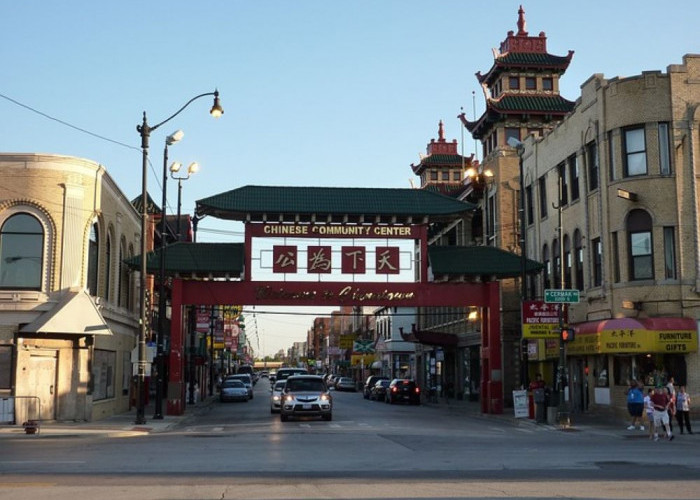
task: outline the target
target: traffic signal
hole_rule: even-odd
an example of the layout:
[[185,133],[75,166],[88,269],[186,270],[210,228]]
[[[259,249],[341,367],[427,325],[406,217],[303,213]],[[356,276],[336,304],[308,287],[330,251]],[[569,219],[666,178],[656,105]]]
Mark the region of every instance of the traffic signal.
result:
[[574,340],[575,338],[575,332],[573,328],[562,328],[561,330],[560,337],[562,342],[570,342]]

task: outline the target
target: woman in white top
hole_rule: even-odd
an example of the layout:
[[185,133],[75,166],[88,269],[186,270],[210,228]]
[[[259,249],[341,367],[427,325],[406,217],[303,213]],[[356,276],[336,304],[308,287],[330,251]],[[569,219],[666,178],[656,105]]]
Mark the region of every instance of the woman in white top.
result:
[[679,390],[676,394],[676,418],[680,429],[680,433],[684,434],[684,424],[689,434],[692,434],[690,423],[690,396],[687,394],[685,386],[681,386]]

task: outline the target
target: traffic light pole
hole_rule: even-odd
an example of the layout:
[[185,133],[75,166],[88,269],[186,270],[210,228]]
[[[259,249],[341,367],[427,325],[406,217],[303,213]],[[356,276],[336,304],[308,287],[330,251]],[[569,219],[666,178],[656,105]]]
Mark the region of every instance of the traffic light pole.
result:
[[[566,343],[564,340],[564,313],[566,304],[562,303],[559,306],[559,358],[557,378],[558,402],[558,422],[561,427],[568,427],[570,424],[570,418],[569,414],[568,403],[565,399],[565,392],[568,384],[567,380],[566,361]],[[565,282],[565,261],[563,235],[562,215],[563,187],[563,176],[560,174],[559,183],[559,202],[556,208],[558,212],[559,252],[560,289],[564,294]]]

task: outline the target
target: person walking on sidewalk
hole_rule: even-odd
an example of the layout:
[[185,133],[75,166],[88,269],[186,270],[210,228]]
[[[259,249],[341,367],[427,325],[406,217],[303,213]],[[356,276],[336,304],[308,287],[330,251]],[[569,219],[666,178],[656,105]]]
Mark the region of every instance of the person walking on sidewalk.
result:
[[638,428],[644,431],[644,427],[641,422],[644,409],[644,396],[638,385],[636,380],[630,380],[630,386],[627,391],[627,404],[629,413],[632,418],[631,425],[626,429],[631,430]]
[[654,440],[658,442],[658,431],[662,426],[666,431],[669,441],[673,440],[674,437],[669,426],[669,416],[668,411],[671,402],[668,394],[664,387],[658,385],[651,396],[651,400],[654,406],[654,424],[655,428],[654,435]]
[[689,434],[692,434],[690,422],[690,396],[687,394],[685,386],[680,386],[679,390],[676,394],[676,417],[680,429],[680,433],[684,434],[684,424]]
[[655,390],[649,387],[647,395],[644,398],[644,402],[646,414],[648,422],[649,430],[649,439],[653,439],[655,430],[654,419],[654,406],[651,400],[651,396]]

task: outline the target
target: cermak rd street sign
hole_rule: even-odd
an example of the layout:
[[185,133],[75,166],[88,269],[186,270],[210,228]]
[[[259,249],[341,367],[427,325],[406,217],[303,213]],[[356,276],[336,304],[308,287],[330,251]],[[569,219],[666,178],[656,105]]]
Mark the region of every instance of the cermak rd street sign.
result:
[[575,289],[545,289],[545,303],[578,303],[580,300],[580,294],[579,290]]

